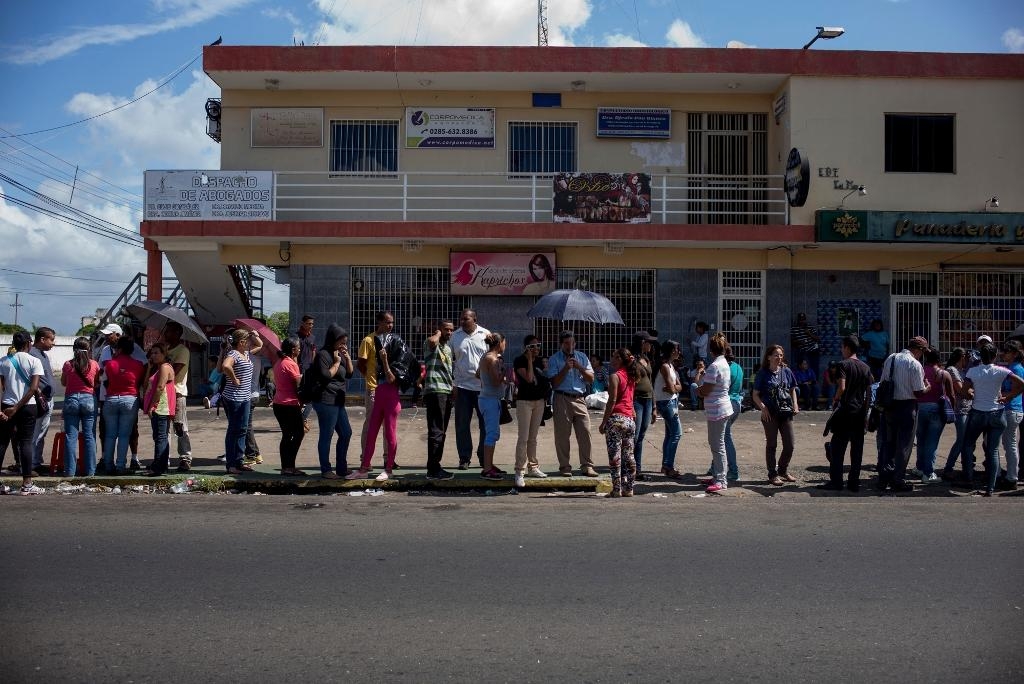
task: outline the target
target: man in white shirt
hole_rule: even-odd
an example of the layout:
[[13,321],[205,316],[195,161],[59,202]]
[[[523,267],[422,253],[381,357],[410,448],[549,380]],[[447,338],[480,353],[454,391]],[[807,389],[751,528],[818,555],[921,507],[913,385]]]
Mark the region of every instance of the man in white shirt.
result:
[[48,327],[38,327],[35,333],[34,344],[29,351],[30,355],[40,361],[43,369],[43,374],[40,378],[37,393],[41,398],[39,406],[46,407],[45,413],[39,410],[36,418],[33,436],[33,459],[32,463],[33,471],[39,475],[49,475],[49,467],[45,464],[43,458],[45,443],[45,438],[50,425],[53,392],[55,384],[55,380],[48,352],[52,349],[55,343],[55,331]]
[[456,444],[459,457],[459,469],[464,470],[468,468],[472,458],[473,442],[471,431],[471,423],[474,412],[477,418],[479,433],[477,449],[477,458],[482,468],[483,462],[482,452],[485,433],[485,427],[482,415],[478,407],[478,399],[481,387],[481,382],[476,373],[481,358],[488,350],[485,338],[491,332],[477,324],[476,312],[471,309],[464,309],[460,319],[460,328],[453,333],[450,342],[453,355],[455,416]]
[[890,355],[883,366],[881,381],[892,380],[894,387],[893,400],[884,413],[886,424],[886,446],[878,475],[878,488],[883,491],[889,487],[894,491],[912,491],[914,487],[905,481],[907,465],[914,446],[918,405],[916,397],[928,391],[931,387],[926,381],[920,359],[929,345],[925,338],[918,336],[911,339],[903,351]]

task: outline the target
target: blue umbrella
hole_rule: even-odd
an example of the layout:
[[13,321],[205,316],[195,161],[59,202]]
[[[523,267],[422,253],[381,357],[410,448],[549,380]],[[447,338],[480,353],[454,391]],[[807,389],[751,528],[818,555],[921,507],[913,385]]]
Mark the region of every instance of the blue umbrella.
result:
[[597,323],[609,323],[625,325],[614,304],[604,296],[591,291],[575,289],[559,289],[543,295],[527,313],[530,318],[545,318],[566,321],[583,321]]

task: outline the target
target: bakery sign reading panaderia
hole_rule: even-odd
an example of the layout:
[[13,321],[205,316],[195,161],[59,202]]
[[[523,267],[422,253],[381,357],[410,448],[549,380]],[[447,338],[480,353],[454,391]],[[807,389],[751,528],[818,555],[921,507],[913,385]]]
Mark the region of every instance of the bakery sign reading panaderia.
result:
[[899,242],[1024,245],[1024,213],[992,212],[963,213],[941,212],[891,212],[832,210],[816,211],[816,233],[818,242]]
[[990,241],[986,238],[997,239],[1010,238],[1017,242],[1024,241],[1024,225],[1008,226],[1003,223],[961,221],[954,223],[921,223],[905,218],[896,221],[894,232],[897,239],[906,235],[936,237],[976,238],[982,241]]

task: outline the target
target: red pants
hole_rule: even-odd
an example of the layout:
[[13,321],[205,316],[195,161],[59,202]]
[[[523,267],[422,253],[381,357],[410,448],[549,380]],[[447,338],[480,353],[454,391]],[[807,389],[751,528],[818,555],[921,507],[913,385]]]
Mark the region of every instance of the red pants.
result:
[[390,383],[380,384],[376,389],[372,413],[368,418],[368,426],[367,437],[360,470],[369,471],[375,449],[378,435],[382,424],[384,428],[384,437],[387,452],[385,466],[385,470],[389,472],[393,469],[396,458],[398,442],[397,437],[397,422],[401,407],[398,385]]

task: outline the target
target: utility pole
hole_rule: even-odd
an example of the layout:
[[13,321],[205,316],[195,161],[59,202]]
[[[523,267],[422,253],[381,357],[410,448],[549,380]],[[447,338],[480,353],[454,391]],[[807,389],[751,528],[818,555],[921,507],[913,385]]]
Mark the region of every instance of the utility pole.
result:
[[19,303],[20,293],[15,293],[15,303],[10,305],[15,311],[14,324],[16,326],[18,325],[19,309],[25,305]]
[[547,15],[547,0],[538,0],[537,47],[548,47],[548,27],[546,13]]

